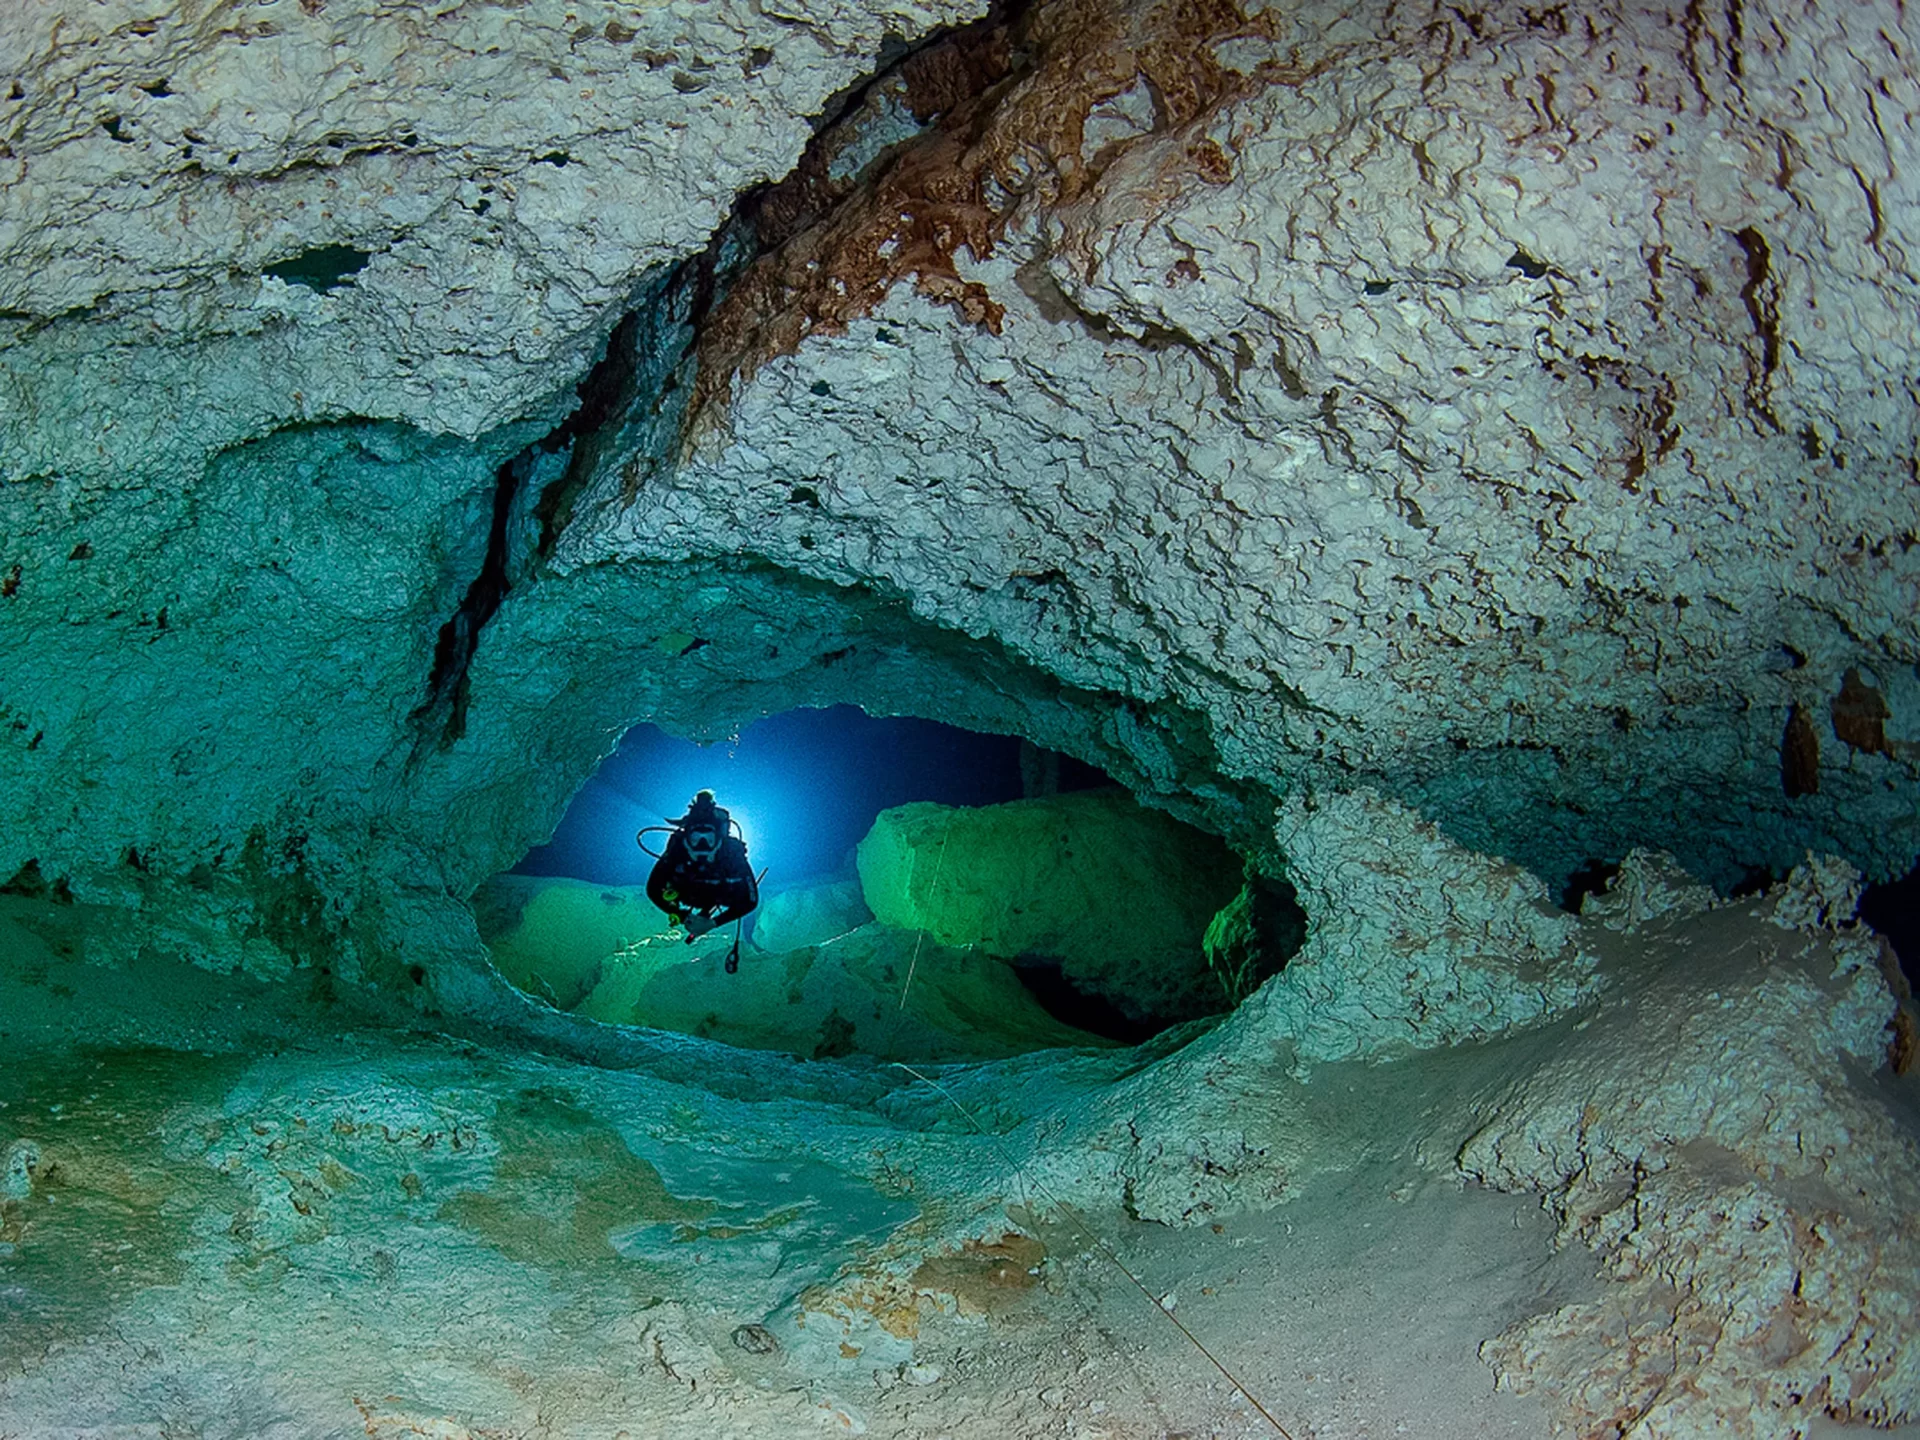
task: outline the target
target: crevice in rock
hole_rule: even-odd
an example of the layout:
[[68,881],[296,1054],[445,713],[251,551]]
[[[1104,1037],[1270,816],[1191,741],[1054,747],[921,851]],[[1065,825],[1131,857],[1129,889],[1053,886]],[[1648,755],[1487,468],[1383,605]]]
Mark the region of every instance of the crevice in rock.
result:
[[640,329],[639,311],[625,314],[609,337],[604,356],[579,386],[580,404],[553,434],[538,443],[549,454],[573,446],[564,475],[543,489],[532,510],[539,527],[537,554],[543,559],[550,556],[578,496],[611,443],[615,422],[631,408],[637,392],[639,367],[636,346]]
[[469,668],[483,629],[519,580],[529,557],[515,553],[516,522],[525,490],[541,468],[541,458],[572,449],[562,475],[549,481],[532,503],[531,512],[540,529],[536,555],[545,557],[571,511],[572,502],[611,444],[611,434],[634,401],[638,380],[636,346],[641,312],[637,309],[624,316],[611,333],[600,359],[576,388],[580,402],[557,427],[507,460],[497,471],[485,557],[458,608],[440,630],[428,682],[428,696],[411,717],[416,733],[416,758],[428,743],[442,750],[465,734]]
[[332,244],[307,249],[288,259],[265,267],[262,274],[290,285],[298,285],[322,294],[329,293],[347,283],[372,260],[372,251],[346,245]]
[[1775,434],[1781,433],[1783,428],[1770,403],[1771,385],[1780,360],[1779,281],[1773,276],[1770,245],[1758,228],[1748,225],[1733,234],[1745,257],[1746,280],[1739,292],[1761,346],[1759,373],[1750,380],[1746,392],[1747,408]]
[[1596,858],[1588,861],[1570,873],[1560,895],[1560,908],[1570,914],[1579,914],[1586,898],[1591,895],[1604,894],[1612,884],[1621,869],[1618,862]]
[[1910,987],[1920,989],[1920,864],[1898,878],[1870,886],[1862,894],[1858,912],[1860,919],[1880,933],[1892,948]]
[[429,739],[442,750],[464,736],[468,694],[468,671],[482,628],[495,613],[511,587],[507,571],[509,520],[535,446],[528,448],[504,463],[497,474],[493,497],[487,551],[480,570],[456,610],[439,632],[428,682],[428,697],[410,717],[416,732],[416,758]]
[[1081,1030],[1128,1045],[1140,1044],[1168,1028],[1168,1022],[1156,1017],[1134,1017],[1102,995],[1075,984],[1056,959],[1025,955],[1013,968],[1025,991],[1054,1019]]

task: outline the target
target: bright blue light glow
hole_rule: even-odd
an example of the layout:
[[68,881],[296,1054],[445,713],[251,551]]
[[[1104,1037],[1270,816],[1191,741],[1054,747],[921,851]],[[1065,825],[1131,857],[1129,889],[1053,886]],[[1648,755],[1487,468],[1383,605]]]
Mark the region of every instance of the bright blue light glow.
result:
[[[577,795],[550,842],[531,851],[515,870],[524,874],[575,876],[600,885],[642,884],[652,863],[634,844],[635,831],[680,817],[696,790],[709,787],[742,827],[755,870],[767,868],[770,888],[837,871],[881,809],[921,799],[953,805],[982,805],[1020,796],[1019,740],[964,731],[924,720],[872,718],[850,705],[823,710],[795,710],[754,723],[734,739],[702,746],[672,737],[649,724],[633,728]],[[1104,782],[1097,771],[1063,764],[1063,789]],[[665,836],[647,837],[657,851]]]

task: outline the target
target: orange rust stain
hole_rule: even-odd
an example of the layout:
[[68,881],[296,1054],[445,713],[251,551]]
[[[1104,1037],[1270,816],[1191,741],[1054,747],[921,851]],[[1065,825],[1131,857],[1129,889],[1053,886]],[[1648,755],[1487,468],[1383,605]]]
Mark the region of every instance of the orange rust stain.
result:
[[845,1320],[856,1310],[868,1314],[889,1334],[902,1339],[917,1338],[920,1326],[919,1306],[911,1295],[902,1293],[900,1282],[894,1279],[876,1277],[874,1282],[839,1292],[825,1287],[813,1287],[801,1295],[798,1322],[804,1329],[808,1313],[817,1313]]
[[[1098,200],[1101,182],[1121,153],[1151,145],[1153,164],[1133,169],[1126,182],[1130,210],[1148,212],[1173,202],[1194,178],[1217,185],[1233,177],[1233,158],[1205,130],[1224,107],[1274,84],[1300,84],[1319,68],[1269,60],[1247,75],[1224,68],[1215,55],[1222,42],[1239,37],[1276,38],[1274,16],[1245,17],[1232,0],[1173,0],[1127,12],[1100,0],[1044,0],[1015,21],[988,18],[907,59],[900,70],[907,108],[930,126],[855,182],[834,182],[828,158],[845,142],[832,126],[817,139],[792,176],[759,198],[752,219],[764,252],[702,323],[695,386],[683,444],[722,423],[735,387],[771,359],[794,353],[812,335],[838,335],[908,277],[923,296],[954,309],[966,322],[997,335],[1006,313],[984,286],[961,276],[957,258],[963,249],[976,261],[990,257],[1014,220]],[[1141,85],[1153,99],[1153,133],[1082,156],[1086,122],[1095,107]]]
[[901,1304],[876,1311],[876,1317],[884,1330],[895,1338],[904,1339],[917,1339],[920,1327],[920,1316],[917,1306]]

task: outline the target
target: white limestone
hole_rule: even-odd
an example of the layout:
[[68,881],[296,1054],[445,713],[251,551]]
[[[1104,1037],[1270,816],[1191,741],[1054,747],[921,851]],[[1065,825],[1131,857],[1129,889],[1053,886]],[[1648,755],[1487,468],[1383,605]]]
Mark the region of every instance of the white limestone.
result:
[[[553,408],[648,281],[705,245],[741,191],[791,169],[825,100],[867,72],[882,40],[969,18],[962,4],[801,5],[777,13],[742,4],[584,10],[561,3],[440,8],[284,0],[201,14],[118,0],[14,7],[0,20],[0,52],[15,93],[1,89],[0,212],[0,477],[77,476],[177,484],[215,450],[293,422],[369,416],[469,437]],[[364,268],[325,292],[274,277],[271,267],[328,245],[355,249]]]
[[[1059,1223],[1050,1194],[1115,1235],[1200,1238],[1245,1222],[1282,1254],[1290,1206],[1335,1208],[1338,1184],[1386,1166],[1398,1195],[1460,1178],[1545,1201],[1567,1247],[1592,1246],[1605,1282],[1476,1339],[1508,1388],[1575,1428],[1625,1415],[1642,1436],[1802,1435],[1823,1415],[1892,1424],[1920,1412],[1912,1142],[1881,1069],[1891,1002],[1851,910],[1861,885],[1920,854],[1920,419],[1911,397],[1917,162],[1912,19],[1887,5],[1543,9],[1319,5],[1209,21],[1207,6],[1037,4],[1027,61],[923,179],[953,211],[900,223],[859,187],[805,289],[736,332],[667,276],[706,247],[745,188],[790,170],[828,98],[871,73],[882,46],[970,16],[960,3],[438,7],[337,0],[196,9],[54,0],[0,14],[0,873],[49,892],[0,915],[1,1083],[76,1112],[8,1113],[0,1283],[58,1332],[0,1383],[0,1429],[435,1434],[673,1422],[689,1433],[908,1423],[887,1379],[935,1374],[903,1314],[958,1320],[960,1283],[920,1268]],[[1006,731],[1101,761],[1146,799],[1208,821],[1289,874],[1313,922],[1307,948],[1231,1020],[1127,1056],[1045,1054],[918,1074],[737,1052],[537,1007],[491,971],[462,897],[537,841],[624,727],[647,718],[705,737],[786,705],[847,700]],[[546,551],[531,489],[509,508],[504,602],[482,625],[457,714],[422,718],[441,634],[485,564],[501,466],[552,429],[623,314],[637,317],[627,410],[538,456],[533,484],[581,482]],[[1070,1378],[985,1376],[1046,1411],[1032,1424],[910,1384],[929,1421],[1059,1434]],[[903,86],[886,83],[834,176],[918,144]],[[1622,854],[1621,879],[1576,919],[1553,909],[1548,880]],[[792,1213],[724,1200],[785,1165],[825,1200]],[[796,1371],[750,1370],[725,1339],[745,1317],[778,1332]],[[1763,901],[1717,899],[1746,862],[1801,867]]]
[[[1355,769],[1444,821],[1458,836],[1557,874],[1642,840],[1731,882],[1733,852],[1786,864],[1811,843],[1896,871],[1913,855],[1920,597],[1915,425],[1898,355],[1920,282],[1910,269],[1912,109],[1865,98],[1912,93],[1911,34],[1870,6],[1833,13],[1790,4],[1700,18],[1595,8],[1529,23],[1518,10],[1464,19],[1444,7],[1270,12],[1219,53],[1278,65],[1278,84],[1250,80],[1183,128],[1116,140],[1075,199],[1057,198],[1077,169],[1020,103],[1051,85],[1096,103],[1095,135],[1128,92],[1087,78],[1165,62],[1072,35],[1000,107],[1001,127],[969,157],[1006,227],[987,256],[955,249],[958,274],[1005,314],[990,330],[901,283],[864,319],[819,328],[791,355],[776,347],[697,418],[690,463],[650,478],[637,504],[611,479],[564,551],[579,561],[748,550],[837,583],[878,576],[942,625],[996,638],[1074,683],[1200,710],[1231,776],[1341,783]],[[1891,707],[1885,751],[1856,750],[1836,735],[1827,712],[1854,666]],[[1798,703],[1821,744],[1818,796],[1782,793],[1782,728]],[[1040,178],[1010,196],[996,157],[1018,144]],[[816,263],[862,278],[874,258],[829,250]],[[819,296],[791,296],[802,326]]]
[[1911,1229],[1916,1151],[1912,1133],[1852,1077],[1884,1061],[1892,1001],[1876,967],[1878,940],[1795,921],[1804,875],[1755,906],[1677,913],[1645,923],[1635,949],[1619,951],[1613,993],[1557,1054],[1495,1100],[1488,1124],[1459,1151],[1462,1171],[1489,1184],[1541,1192],[1567,1238],[1599,1250],[1611,1282],[1598,1300],[1521,1322],[1485,1348],[1506,1385],[1545,1388],[1578,1424],[1632,1414],[1639,1435],[1803,1436],[1818,1415],[1886,1425],[1920,1412],[1920,1368],[1909,1339],[1920,1311],[1920,1252]]

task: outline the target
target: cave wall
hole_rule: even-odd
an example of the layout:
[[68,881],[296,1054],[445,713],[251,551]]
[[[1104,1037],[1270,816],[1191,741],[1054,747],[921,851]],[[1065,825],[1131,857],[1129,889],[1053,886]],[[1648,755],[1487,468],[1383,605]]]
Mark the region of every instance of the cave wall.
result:
[[786,705],[842,700],[1013,731],[1106,765],[1145,797],[1269,851],[1274,801],[1364,783],[1548,877],[1655,842],[1720,884],[1818,845],[1885,875],[1920,854],[1920,554],[1912,368],[1911,39],[1878,9],[1544,10],[1378,4],[1339,13],[1171,4],[1041,3],[906,54],[960,7],[454,12],[273,2],[240,18],[59,6],[7,17],[0,292],[0,680],[3,879],[28,861],[100,888],[131,864],[183,873],[256,845],[338,897],[394,882],[461,893],[539,839],[622,728],[644,718],[705,735]]
[[[849,1317],[915,1297],[929,1254],[1000,1238],[1029,1175],[1084,1212],[1209,1233],[1391,1153],[1394,1207],[1426,1182],[1526,1194],[1602,1260],[1608,1284],[1565,1304],[1530,1289],[1483,1357],[1576,1428],[1627,1415],[1662,1433],[1803,1433],[1822,1416],[1899,1423],[1915,1413],[1914,1146],[1880,1067],[1894,1006],[1844,864],[1812,861],[1768,895],[1730,902],[1641,850],[1587,915],[1554,907],[1552,883],[1581,860],[1659,843],[1718,884],[1818,845],[1884,874],[1920,853],[1920,508],[1912,379],[1914,40],[1898,7],[1246,6],[1043,0],[913,51],[963,5],[484,6],[296,0],[201,10],[57,0],[0,14],[0,874],[42,894],[6,896],[0,988],[20,1092],[105,1129],[51,1158],[146,1176],[164,1159],[237,1194],[186,1209],[144,1184],[102,1183],[69,1212],[142,1246],[104,1287],[89,1245],[62,1281],[90,1335],[6,1379],[14,1408],[69,1420],[77,1395],[115,1417],[330,1414],[404,1367],[422,1388],[362,1428],[438,1430],[451,1407],[538,1424],[636,1411],[635,1356],[709,1387],[678,1302],[639,1311],[604,1247],[647,1153],[750,1192],[801,1164],[832,1202],[922,1196],[932,1223],[901,1227],[828,1301]],[[1138,794],[1289,870],[1312,930],[1286,968],[1222,1024],[1131,1052],[1037,1055],[922,1078],[875,1064],[800,1063],[536,1006],[489,967],[464,896],[546,834],[599,758],[638,720],[713,739],[769,710],[841,700],[1025,735],[1104,766]],[[759,1316],[842,1263],[816,1246],[807,1270],[751,1261]],[[76,1047],[137,1051],[129,1105]],[[298,1356],[292,1403],[233,1357]],[[726,1270],[673,1280],[674,1294],[734,1306]],[[549,1318],[580,1294],[597,1304],[556,1355]],[[189,1269],[145,1269],[154,1235],[196,1245]],[[540,1373],[566,1373],[570,1410],[538,1413]],[[496,1360],[515,1384],[468,1388]]]

